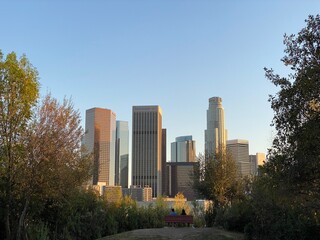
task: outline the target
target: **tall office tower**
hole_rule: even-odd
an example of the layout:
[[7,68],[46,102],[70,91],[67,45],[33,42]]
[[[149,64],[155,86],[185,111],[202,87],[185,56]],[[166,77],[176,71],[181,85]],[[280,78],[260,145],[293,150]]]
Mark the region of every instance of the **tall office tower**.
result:
[[132,185],[135,185],[143,187],[148,186],[152,188],[152,196],[156,197],[162,193],[162,127],[162,111],[160,106],[133,106],[132,132]]
[[86,111],[85,136],[84,141],[86,147],[88,151],[93,153],[94,157],[94,167],[93,178],[92,185],[100,185],[113,186],[115,183],[115,148],[116,126],[116,114],[109,109],[97,108],[87,109]]
[[208,154],[214,154],[220,148],[225,148],[226,146],[227,134],[225,127],[224,112],[224,108],[222,106],[222,99],[219,97],[213,97],[209,99],[209,107],[207,111],[207,128],[205,131],[205,153]]
[[128,170],[129,148],[129,135],[128,122],[126,121],[117,121],[116,124],[116,142],[115,163],[115,185],[119,185],[124,188],[128,188]]
[[192,140],[192,136],[180,136],[182,137],[177,137],[175,142],[171,143],[171,162],[194,162],[196,157],[196,146],[195,141]]
[[162,129],[162,153],[161,158],[162,158],[161,162],[162,164],[161,168],[162,172],[162,190],[161,195],[165,196],[168,195],[167,182],[168,178],[166,168],[167,153],[166,142],[167,141],[166,136],[166,129]]
[[240,176],[250,175],[251,171],[250,161],[249,154],[249,144],[247,140],[235,139],[233,140],[228,140],[227,143],[227,149],[231,154],[235,161],[237,165]]

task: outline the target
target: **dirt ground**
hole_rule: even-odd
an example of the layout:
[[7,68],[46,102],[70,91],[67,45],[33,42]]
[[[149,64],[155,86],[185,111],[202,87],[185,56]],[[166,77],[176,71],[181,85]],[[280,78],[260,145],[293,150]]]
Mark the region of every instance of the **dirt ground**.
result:
[[184,240],[184,239],[188,240],[195,239],[200,240],[204,239],[215,240],[243,240],[245,235],[238,233],[230,232],[217,228],[203,228],[181,227],[165,227],[163,228],[143,229],[133,230],[135,231],[126,232],[114,235],[105,237],[98,240],[110,240],[127,239],[131,240],[142,239],[152,239],[167,240],[171,239],[180,240],[178,239]]

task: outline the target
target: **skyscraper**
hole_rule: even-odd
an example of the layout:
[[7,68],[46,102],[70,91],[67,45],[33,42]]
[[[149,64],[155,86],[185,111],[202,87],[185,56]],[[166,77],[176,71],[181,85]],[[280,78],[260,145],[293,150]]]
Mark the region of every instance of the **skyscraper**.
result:
[[196,154],[196,150],[195,141],[192,140],[192,136],[180,136],[182,137],[177,137],[175,142],[171,143],[171,162],[194,162],[195,160]]
[[116,124],[116,114],[109,109],[97,108],[94,108],[86,110],[85,137],[84,138],[84,143],[88,151],[93,153],[94,157],[94,169],[92,183],[94,185],[102,185],[113,186],[115,183],[115,146]]
[[128,170],[129,148],[129,135],[128,122],[126,121],[117,121],[116,124],[116,150],[115,155],[116,153],[115,160],[115,184],[118,185],[122,186],[124,188],[128,188]]
[[162,164],[161,168],[162,176],[162,190],[161,195],[166,196],[164,195],[168,195],[167,183],[168,177],[166,169],[167,154],[166,141],[167,141],[166,134],[166,129],[162,129],[162,153],[161,158]]
[[237,165],[239,173],[242,176],[249,175],[251,172],[251,167],[249,155],[249,144],[247,140],[235,139],[233,140],[228,140],[227,143],[227,148],[228,150],[231,154]]
[[152,196],[155,197],[162,193],[162,162],[161,164],[162,156],[162,111],[160,106],[133,106],[132,133],[132,185],[137,185],[143,187],[148,186],[152,188]]
[[214,154],[220,147],[225,148],[226,146],[227,134],[225,127],[224,113],[224,109],[222,106],[222,99],[219,97],[213,97],[209,99],[209,107],[207,111],[207,128],[205,131],[205,153],[208,154]]

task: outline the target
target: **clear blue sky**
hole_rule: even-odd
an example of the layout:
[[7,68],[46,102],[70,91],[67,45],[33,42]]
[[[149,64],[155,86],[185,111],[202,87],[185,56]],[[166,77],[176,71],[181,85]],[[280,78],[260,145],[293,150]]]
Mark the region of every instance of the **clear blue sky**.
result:
[[14,50],[19,56],[25,53],[31,62],[39,71],[42,95],[49,91],[60,100],[71,97],[75,106],[81,113],[84,127],[85,110],[94,107],[111,108],[117,115],[117,120],[128,120],[131,129],[132,105],[160,105],[163,110],[163,127],[167,128],[167,138],[168,148],[178,135],[192,135],[197,144],[197,152],[203,152],[206,113],[209,97],[222,96],[229,139],[249,139],[250,153],[266,152],[272,141],[273,130],[270,126],[273,115],[267,96],[276,92],[276,88],[264,77],[263,67],[274,68],[277,73],[283,74],[287,72],[280,60],[284,56],[283,33],[296,33],[306,25],[304,21],[309,14],[317,14],[320,9],[320,1],[313,0],[296,0],[206,1],[197,0],[191,1],[140,0],[116,1],[39,1],[2,1],[0,5],[0,47],[5,55]]

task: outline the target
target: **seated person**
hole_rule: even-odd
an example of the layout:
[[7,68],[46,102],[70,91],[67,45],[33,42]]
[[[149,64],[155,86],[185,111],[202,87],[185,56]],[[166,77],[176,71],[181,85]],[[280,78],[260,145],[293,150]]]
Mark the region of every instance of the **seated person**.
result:
[[175,208],[172,208],[170,214],[170,215],[174,215],[173,216],[177,215],[177,214],[174,209]]
[[182,211],[181,215],[186,215],[186,213],[184,209],[182,209]]

